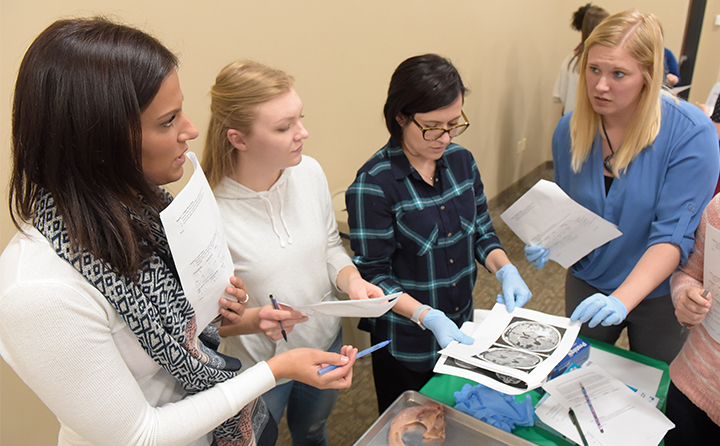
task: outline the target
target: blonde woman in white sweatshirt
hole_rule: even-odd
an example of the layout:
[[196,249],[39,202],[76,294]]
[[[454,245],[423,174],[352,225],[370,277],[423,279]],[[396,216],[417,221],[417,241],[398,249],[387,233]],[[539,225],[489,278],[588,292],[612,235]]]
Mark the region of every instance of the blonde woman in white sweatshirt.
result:
[[[256,62],[239,60],[221,70],[211,91],[211,116],[203,158],[203,165],[219,206],[235,268],[235,274],[243,280],[251,298],[242,321],[238,325],[221,329],[223,339],[220,351],[240,358],[245,368],[299,346],[338,352],[342,344],[340,318],[315,316],[308,320],[296,312],[272,309],[270,295],[282,302],[299,305],[316,303],[322,299],[331,300],[340,292],[345,292],[353,299],[383,296],[381,289],[363,280],[342,245],[337,229],[326,178],[317,161],[302,154],[304,141],[309,135],[302,123],[303,104],[293,86],[293,78],[281,71]],[[327,445],[325,424],[337,397],[337,390],[321,390],[293,380],[286,380],[263,396],[273,417],[279,422],[287,406],[288,422],[294,445]],[[265,333],[234,335],[249,333],[247,326],[258,326],[252,321],[259,319]],[[284,341],[274,320],[282,321],[285,328],[294,328]]]

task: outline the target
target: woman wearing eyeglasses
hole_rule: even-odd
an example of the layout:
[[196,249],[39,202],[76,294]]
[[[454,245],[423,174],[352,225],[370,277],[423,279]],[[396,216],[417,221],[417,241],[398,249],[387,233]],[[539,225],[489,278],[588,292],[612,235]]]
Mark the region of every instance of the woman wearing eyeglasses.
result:
[[363,277],[382,288],[385,293],[404,292],[392,311],[379,318],[361,320],[359,328],[371,333],[372,344],[392,338],[389,348],[373,353],[373,369],[379,408],[381,414],[404,390],[418,390],[429,380],[440,350],[454,340],[469,344],[474,340],[460,332],[458,326],[471,318],[473,307],[472,291],[477,275],[476,259],[502,282],[503,294],[498,295],[498,301],[506,304],[509,311],[524,305],[531,298],[531,293],[503,250],[492,225],[478,169],[470,151],[450,141],[467,130],[469,123],[462,109],[466,90],[456,69],[447,59],[433,53],[407,59],[398,66],[391,79],[384,114],[391,139],[358,172],[355,181],[346,192],[346,199],[354,260]]

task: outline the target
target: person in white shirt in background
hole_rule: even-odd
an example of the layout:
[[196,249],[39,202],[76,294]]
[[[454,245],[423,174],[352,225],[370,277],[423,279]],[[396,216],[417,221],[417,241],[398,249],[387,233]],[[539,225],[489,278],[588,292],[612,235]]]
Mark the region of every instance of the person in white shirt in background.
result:
[[[278,431],[259,395],[275,386],[278,379],[296,379],[324,388],[344,388],[350,386],[356,349],[345,345],[340,354],[308,349],[286,351],[239,374],[239,360],[218,354],[202,340],[217,334],[213,325],[198,328],[194,311],[183,292],[158,214],[173,198],[158,186],[181,179],[188,143],[199,134],[183,111],[176,57],[156,39],[138,30],[99,18],[57,20],[33,41],[20,64],[13,102],[12,131],[13,166],[9,197],[12,218],[19,230],[0,257],[0,355],[60,420],[59,445],[201,445],[221,444],[231,446],[274,445]],[[218,296],[231,323],[240,321],[248,295],[240,279],[230,278],[226,292],[237,302]],[[321,376],[318,370],[327,363],[341,366]]]
[[576,94],[579,76],[579,64],[584,48],[584,42],[598,24],[607,17],[610,16],[608,12],[602,8],[588,3],[573,13],[572,28],[581,32],[581,41],[575,49],[562,62],[553,90],[553,101],[563,104],[563,115],[567,114],[574,109],[576,100]]

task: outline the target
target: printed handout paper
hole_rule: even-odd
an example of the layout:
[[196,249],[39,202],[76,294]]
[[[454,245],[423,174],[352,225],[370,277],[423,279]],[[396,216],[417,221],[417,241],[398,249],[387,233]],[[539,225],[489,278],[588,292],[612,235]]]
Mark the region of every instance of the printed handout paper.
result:
[[402,293],[396,293],[391,295],[375,298],[367,299],[320,302],[315,304],[302,306],[296,305],[284,304],[308,316],[319,315],[326,315],[340,317],[378,317],[384,314],[394,306]]
[[161,219],[185,295],[195,310],[198,327],[200,331],[218,315],[219,307],[219,299],[223,296],[230,298],[224,291],[230,283],[229,278],[233,275],[234,269],[230,253],[227,245],[218,207],[211,189],[194,153],[188,151],[187,156],[195,170],[190,180],[174,199],[160,214]]
[[705,242],[704,265],[704,284],[705,288],[710,290],[713,303],[709,312],[705,317],[702,324],[711,336],[716,342],[720,343],[720,304],[717,303],[720,299],[720,231],[708,224],[706,227]]
[[[552,396],[552,401],[544,402],[536,412],[541,421],[579,444],[580,439],[576,429],[569,421],[567,414],[569,408],[573,409],[589,444],[611,446],[622,444],[629,444],[641,446],[655,446],[674,425],[661,411],[634,392],[622,382],[612,377],[597,365],[588,365],[571,371],[545,383],[542,388]],[[587,400],[582,390],[581,383],[588,395]],[[593,408],[587,403],[588,398]]]
[[527,192],[504,212],[501,214],[501,218],[526,245],[538,245],[550,250],[548,258],[555,261],[566,269],[596,248],[622,235],[617,227],[571,199],[557,184],[541,179]]

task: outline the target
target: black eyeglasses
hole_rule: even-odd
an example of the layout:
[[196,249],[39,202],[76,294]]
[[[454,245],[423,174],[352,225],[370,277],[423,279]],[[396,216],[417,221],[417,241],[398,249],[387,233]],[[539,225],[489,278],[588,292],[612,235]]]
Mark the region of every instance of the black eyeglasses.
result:
[[444,135],[447,132],[451,138],[458,136],[464,132],[470,125],[463,111],[461,111],[462,118],[466,121],[462,124],[459,124],[448,129],[439,127],[424,127],[415,120],[414,116],[410,119],[421,129],[422,133],[423,139],[427,141],[433,141],[438,139]]

